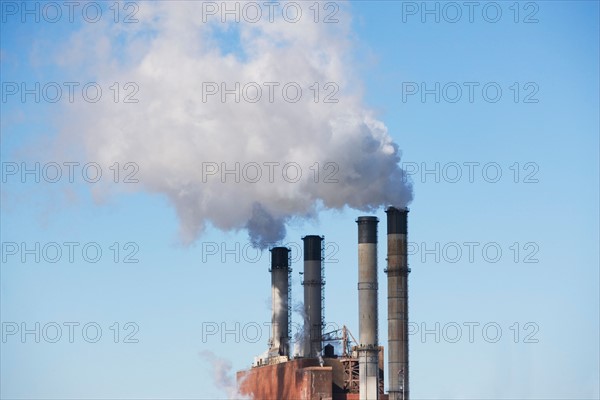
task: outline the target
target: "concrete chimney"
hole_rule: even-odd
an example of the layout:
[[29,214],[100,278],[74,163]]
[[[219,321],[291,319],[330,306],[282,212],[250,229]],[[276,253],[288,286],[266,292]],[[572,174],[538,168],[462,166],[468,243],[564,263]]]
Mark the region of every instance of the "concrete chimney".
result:
[[359,344],[358,344],[360,400],[378,400],[379,386],[379,361],[378,334],[378,312],[377,295],[378,289],[377,266],[377,230],[378,218],[370,216],[362,216],[357,219],[358,229],[358,280],[359,302]]
[[315,235],[309,235],[302,238],[304,245],[304,280],[302,283],[304,287],[305,338],[304,347],[304,357],[318,357],[322,349],[322,332],[324,323],[323,308],[323,300],[324,296],[323,291],[324,282],[322,274],[322,245],[323,237]]
[[407,259],[407,219],[408,209],[399,209],[390,206],[386,211],[387,215],[388,251],[388,265],[386,271],[388,278],[388,334],[389,400],[401,399],[409,400],[409,367],[408,318],[408,275],[409,271]]
[[275,247],[271,249],[271,267],[270,269],[272,281],[272,339],[270,349],[270,354],[276,354],[280,356],[289,356],[290,346],[290,293],[289,288],[290,274],[291,270],[289,266],[289,249],[285,247]]

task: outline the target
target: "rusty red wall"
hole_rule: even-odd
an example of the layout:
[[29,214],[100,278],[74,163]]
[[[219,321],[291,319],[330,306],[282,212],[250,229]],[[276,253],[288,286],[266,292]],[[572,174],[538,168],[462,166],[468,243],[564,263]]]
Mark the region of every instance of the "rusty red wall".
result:
[[258,367],[245,371],[237,372],[237,380],[240,394],[252,396],[253,400],[332,400],[332,367],[320,367],[317,359],[296,359],[285,363]]
[[301,384],[300,399],[313,400],[332,400],[332,367],[309,367],[301,370],[303,377]]
[[[240,371],[236,374],[240,394],[250,396],[255,400],[359,400],[359,394],[345,393],[332,393],[333,387],[333,371],[331,366],[319,367],[318,359],[297,359],[283,363],[258,367],[245,371]],[[380,400],[388,400],[388,395],[380,395]]]

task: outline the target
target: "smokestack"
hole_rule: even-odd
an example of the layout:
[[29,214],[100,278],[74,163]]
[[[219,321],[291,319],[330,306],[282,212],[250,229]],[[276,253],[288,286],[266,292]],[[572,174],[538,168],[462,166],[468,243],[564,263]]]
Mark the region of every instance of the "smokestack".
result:
[[388,338],[389,400],[409,399],[408,316],[408,275],[409,271],[407,259],[407,219],[408,209],[398,209],[390,206],[386,211],[387,215],[388,245],[388,266],[385,271],[388,276]]
[[314,235],[309,235],[302,238],[304,245],[304,280],[302,283],[304,287],[305,334],[304,353],[304,357],[316,357],[321,353],[322,345],[322,331],[324,323],[323,308],[323,289],[324,283],[322,265],[322,245],[323,237]]
[[362,216],[357,219],[358,229],[358,280],[359,302],[359,344],[358,348],[360,396],[360,400],[378,400],[379,386],[379,356],[377,327],[378,321],[377,293],[378,289],[377,268],[377,230],[378,218],[370,216]]
[[289,356],[290,344],[290,294],[289,288],[290,288],[291,269],[289,267],[289,249],[285,247],[275,247],[271,249],[271,267],[270,269],[272,281],[272,340],[270,348],[270,353],[282,356]]

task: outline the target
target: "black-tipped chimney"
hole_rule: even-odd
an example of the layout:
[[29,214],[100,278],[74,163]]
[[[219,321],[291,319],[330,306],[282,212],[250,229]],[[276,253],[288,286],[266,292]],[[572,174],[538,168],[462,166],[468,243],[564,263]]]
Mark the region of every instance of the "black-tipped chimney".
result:
[[389,399],[409,399],[409,368],[408,317],[408,275],[409,271],[407,257],[407,219],[408,209],[400,209],[390,206],[386,211],[387,215],[388,265],[385,271],[388,276],[388,360],[389,372],[388,376],[389,386]]

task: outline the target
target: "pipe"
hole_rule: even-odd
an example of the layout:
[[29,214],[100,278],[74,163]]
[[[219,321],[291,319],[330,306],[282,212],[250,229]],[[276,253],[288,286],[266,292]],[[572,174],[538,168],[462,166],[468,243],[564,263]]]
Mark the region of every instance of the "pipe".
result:
[[407,257],[407,220],[408,208],[400,209],[390,206],[386,211],[387,215],[388,265],[386,271],[388,278],[388,338],[389,400],[409,400],[409,367],[408,316],[408,275],[409,271]]
[[322,274],[322,245],[323,237],[315,235],[309,235],[302,238],[304,245],[304,280],[302,283],[304,287],[304,315],[305,319],[304,334],[304,357],[318,357],[322,349],[322,332],[324,323],[323,308],[323,290],[324,282]]
[[364,400],[377,400],[379,393],[379,371],[378,324],[378,313],[377,294],[378,290],[377,267],[377,230],[378,218],[370,216],[362,216],[357,219],[358,229],[358,280],[359,302],[359,344],[358,348],[359,368],[359,399]]
[[290,275],[289,260],[289,249],[285,247],[275,247],[271,249],[271,261],[272,295],[272,340],[270,348],[271,352],[283,356],[289,356],[290,346],[290,334],[289,279]]

